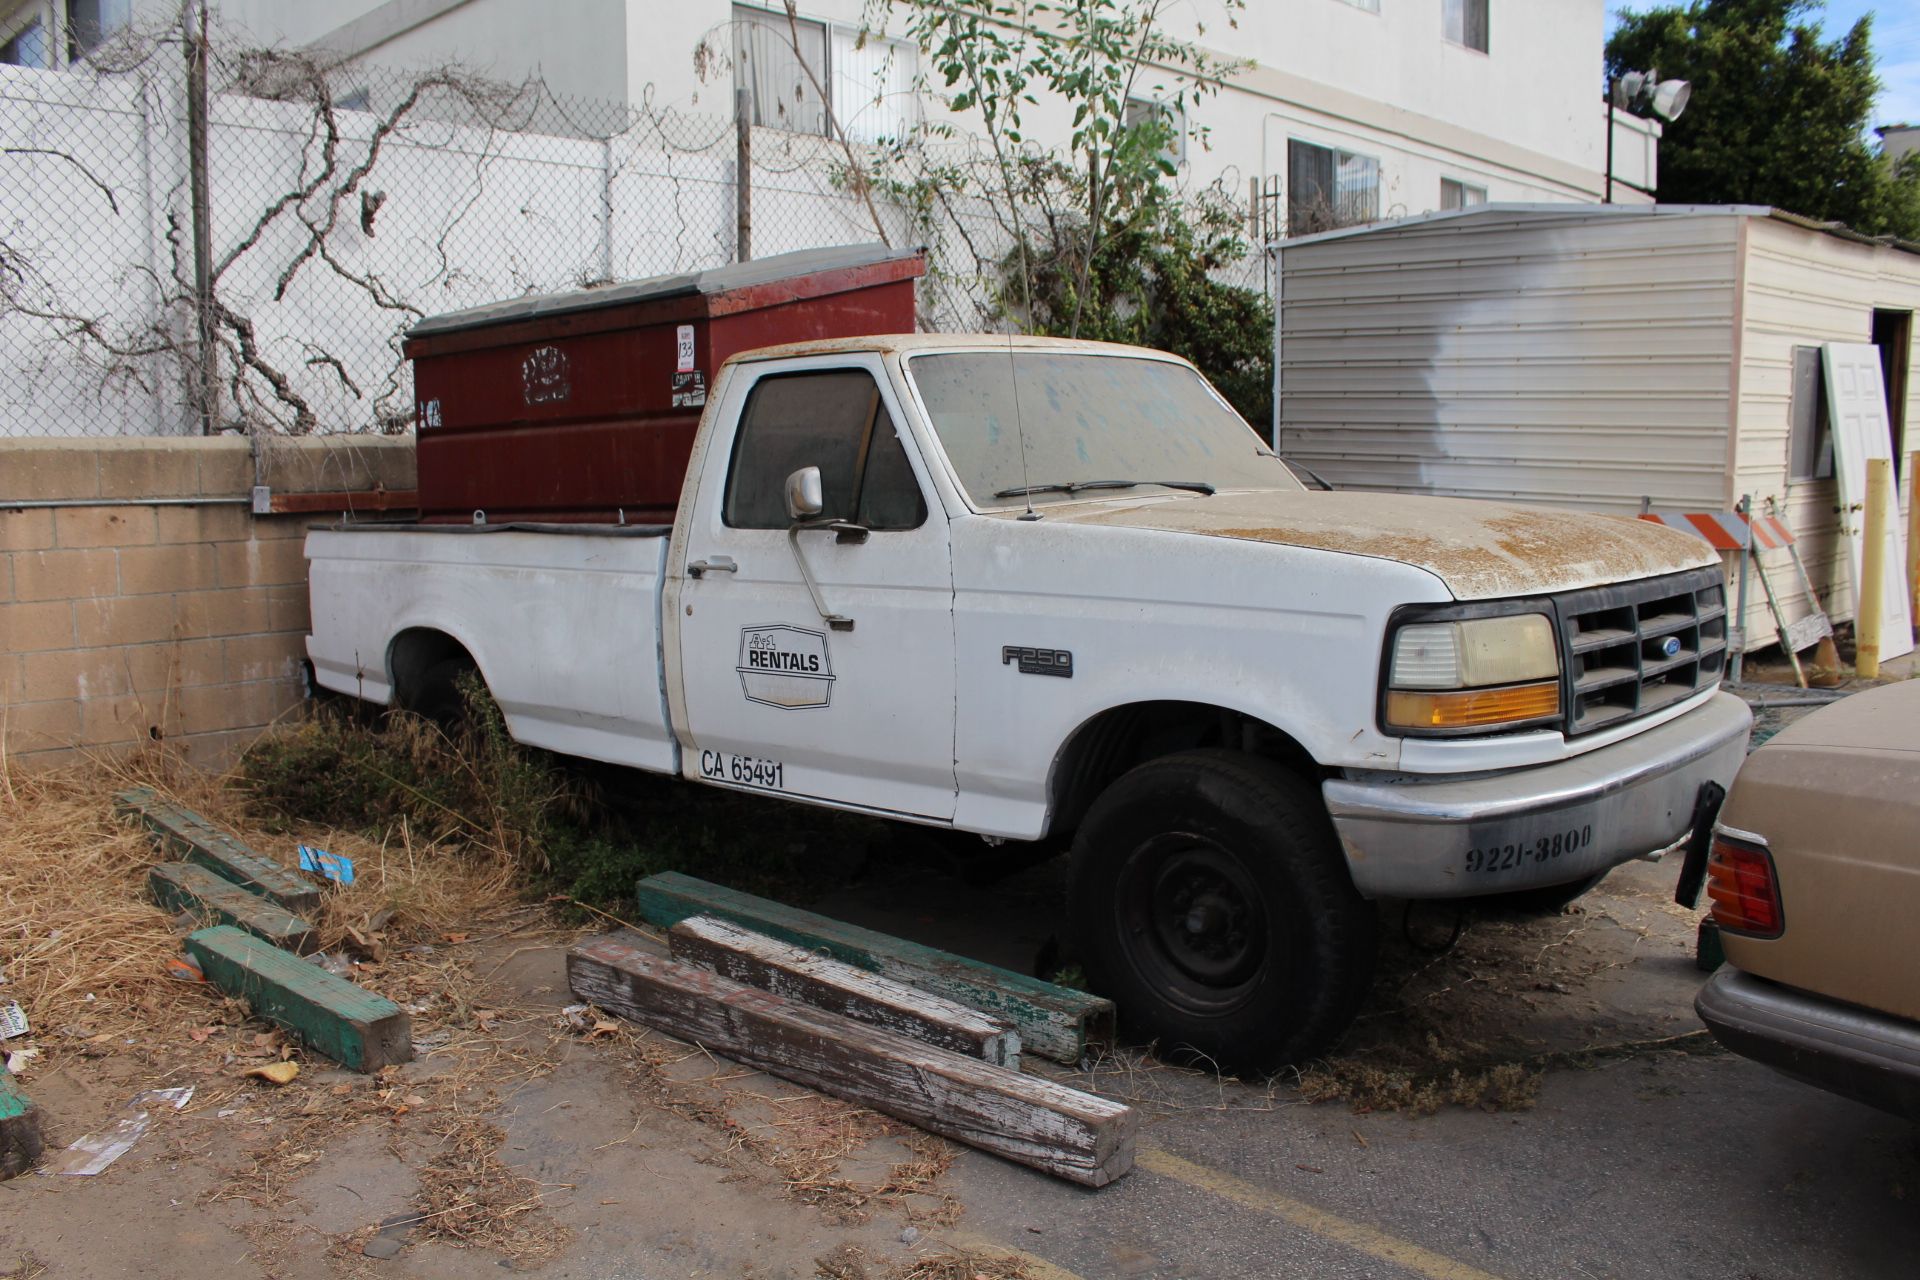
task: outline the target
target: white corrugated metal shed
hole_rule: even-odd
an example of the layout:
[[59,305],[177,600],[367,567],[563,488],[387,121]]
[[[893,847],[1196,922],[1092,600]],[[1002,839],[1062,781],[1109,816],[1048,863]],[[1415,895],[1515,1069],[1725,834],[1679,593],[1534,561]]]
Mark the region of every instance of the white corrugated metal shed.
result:
[[[1851,600],[1832,479],[1795,479],[1788,455],[1795,347],[1872,340],[1876,314],[1920,311],[1920,245],[1881,240],[1759,206],[1489,205],[1322,233],[1276,243],[1276,439],[1280,452],[1342,487],[1488,498],[1630,514],[1642,509],[1729,510],[1743,494],[1787,520],[1799,538],[1816,590],[1837,618],[1850,617]],[[1808,608],[1789,559],[1765,560],[1793,619]],[[1920,447],[1920,383],[1907,377],[1903,388],[1909,434],[1898,450]],[[1750,648],[1772,639],[1757,589],[1749,609]],[[1915,324],[1905,325],[1909,365]]]

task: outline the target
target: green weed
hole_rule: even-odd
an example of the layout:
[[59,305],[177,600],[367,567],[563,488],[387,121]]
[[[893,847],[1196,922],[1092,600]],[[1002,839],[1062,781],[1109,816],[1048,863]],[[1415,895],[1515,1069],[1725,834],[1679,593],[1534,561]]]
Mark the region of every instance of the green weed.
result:
[[874,820],[714,789],[628,769],[571,760],[514,742],[500,711],[476,679],[462,686],[468,710],[463,725],[452,732],[402,711],[372,717],[336,706],[321,707],[310,719],[261,739],[243,758],[239,775],[258,805],[281,818],[362,831],[374,838],[459,842],[509,858],[525,874],[530,888],[569,896],[617,914],[632,900],[634,883],[646,875],[672,869],[766,896],[803,901],[857,875],[873,847],[892,838],[889,826]]

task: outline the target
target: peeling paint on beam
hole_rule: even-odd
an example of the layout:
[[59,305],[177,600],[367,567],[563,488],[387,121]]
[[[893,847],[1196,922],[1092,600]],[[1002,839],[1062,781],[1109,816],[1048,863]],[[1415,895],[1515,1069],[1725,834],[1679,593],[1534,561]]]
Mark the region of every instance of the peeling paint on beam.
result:
[[931,1045],[1018,1071],[1020,1039],[1009,1023],[960,1004],[713,917],[697,915],[671,926],[668,938],[674,960],[714,971],[726,979]]
[[585,942],[568,953],[569,986],[576,998],[796,1083],[866,1106],[935,1133],[1082,1185],[1103,1187],[1132,1170],[1139,1116],[1123,1104],[863,1025],[651,954],[614,935]]
[[1112,1040],[1114,1011],[1110,1001],[993,966],[674,873],[665,873],[640,880],[636,890],[639,913],[647,922],[665,930],[691,915],[712,915],[731,922],[1006,1020],[1017,1030],[1023,1050],[1066,1064],[1078,1063],[1090,1045]]
[[143,787],[117,793],[115,813],[139,820],[147,827],[151,841],[163,856],[183,858],[297,915],[315,912],[321,907],[322,891],[296,872],[260,855],[192,811],[166,802],[150,789]]

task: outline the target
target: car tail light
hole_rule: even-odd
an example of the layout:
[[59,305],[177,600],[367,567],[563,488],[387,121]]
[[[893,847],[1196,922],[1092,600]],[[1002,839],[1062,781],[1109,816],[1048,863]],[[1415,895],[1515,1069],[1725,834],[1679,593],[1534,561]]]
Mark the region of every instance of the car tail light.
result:
[[1721,929],[1743,935],[1770,938],[1781,936],[1784,927],[1780,894],[1772,858],[1763,837],[1716,827],[1708,857],[1706,875],[1712,918]]

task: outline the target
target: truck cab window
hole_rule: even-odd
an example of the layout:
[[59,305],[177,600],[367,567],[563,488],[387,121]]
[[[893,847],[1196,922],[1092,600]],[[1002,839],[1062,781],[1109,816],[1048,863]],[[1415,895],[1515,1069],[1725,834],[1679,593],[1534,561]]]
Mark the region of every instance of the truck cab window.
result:
[[750,392],[736,436],[723,509],[724,522],[732,528],[785,529],[788,525],[784,484],[791,472],[811,464],[822,473],[823,518],[853,520],[875,531],[917,528],[927,516],[924,498],[873,377],[863,369],[771,375],[759,381]]

